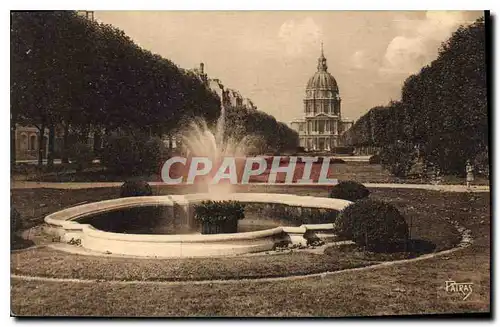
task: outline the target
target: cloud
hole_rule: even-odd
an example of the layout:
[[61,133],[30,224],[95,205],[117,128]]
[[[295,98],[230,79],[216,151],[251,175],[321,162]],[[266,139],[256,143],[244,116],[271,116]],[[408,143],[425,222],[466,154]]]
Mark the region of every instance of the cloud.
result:
[[360,69],[364,68],[366,60],[364,51],[360,50],[357,50],[351,57],[351,64],[353,68]]
[[322,35],[322,30],[320,26],[318,26],[312,18],[308,17],[300,21],[290,20],[283,23],[280,28],[278,34],[279,41],[283,47],[286,54],[290,56],[297,56],[302,54],[306,50],[312,48],[317,49],[320,43]]
[[358,69],[370,69],[380,67],[380,58],[377,58],[376,54],[373,54],[369,52],[362,50],[357,50],[356,52],[351,55],[349,63],[350,64],[349,68],[357,70]]
[[424,66],[436,58],[441,43],[451,36],[454,31],[462,24],[471,23],[466,18],[465,13],[453,11],[427,11],[424,19],[418,20],[399,19],[394,22],[399,34],[391,40],[387,47],[380,70],[381,73],[411,74],[417,72]]

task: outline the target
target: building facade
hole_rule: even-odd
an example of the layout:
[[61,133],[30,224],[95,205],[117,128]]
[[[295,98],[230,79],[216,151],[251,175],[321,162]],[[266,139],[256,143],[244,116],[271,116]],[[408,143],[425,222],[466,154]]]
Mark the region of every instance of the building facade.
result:
[[303,101],[304,109],[304,118],[296,120],[291,122],[291,127],[298,132],[301,146],[307,151],[332,151],[335,147],[340,146],[340,135],[350,128],[353,122],[349,120],[343,120],[341,113],[341,100],[338,85],[334,77],[328,71],[327,61],[324,55],[322,47],[320,57],[318,58],[317,71],[308,81],[306,88],[305,97]]

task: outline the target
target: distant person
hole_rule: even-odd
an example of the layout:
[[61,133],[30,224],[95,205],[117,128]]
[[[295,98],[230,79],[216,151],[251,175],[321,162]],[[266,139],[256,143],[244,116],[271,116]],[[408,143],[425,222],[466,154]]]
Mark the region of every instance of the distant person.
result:
[[466,166],[466,182],[467,188],[470,188],[471,184],[474,180],[474,169],[470,161],[468,160],[467,159]]
[[438,185],[441,183],[442,179],[441,172],[439,168],[440,167],[437,167],[435,173],[435,180],[436,178],[435,184]]

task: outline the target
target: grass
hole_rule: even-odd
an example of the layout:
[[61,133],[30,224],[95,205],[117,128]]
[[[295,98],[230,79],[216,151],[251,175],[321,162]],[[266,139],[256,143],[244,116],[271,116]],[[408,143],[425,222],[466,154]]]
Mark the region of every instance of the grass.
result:
[[97,200],[102,200],[111,199],[119,197],[119,190],[115,188],[76,189],[71,190],[57,189],[42,188],[38,189],[15,189],[11,190],[11,203],[19,212],[23,220],[23,228],[29,228],[41,224],[45,216],[56,211],[85,202],[92,202]]
[[[257,316],[312,316],[316,317],[335,316],[396,315],[471,312],[489,312],[489,260],[482,260],[481,264],[464,261],[464,256],[472,255],[466,249],[465,253],[449,255],[448,260],[437,258],[411,264],[330,276],[323,278],[276,282],[199,285],[120,285],[104,283],[88,284],[66,283],[44,283],[12,280],[12,309],[16,314],[47,315],[101,315],[124,316]],[[459,281],[474,281],[474,292],[468,300],[463,302],[457,294],[449,294],[444,291],[444,281],[451,277]]]
[[[340,180],[355,180],[362,183],[402,183],[425,184],[430,182],[428,178],[421,178],[410,176],[406,178],[400,178],[393,176],[379,164],[370,164],[366,162],[349,162],[345,164],[330,164],[329,178],[336,178]],[[109,172],[95,164],[93,167],[77,174],[70,166],[66,170],[63,165],[56,165],[57,171],[49,173],[45,172],[28,173],[24,173],[13,171],[15,180],[27,180],[45,182],[122,182],[132,176],[117,175]],[[441,184],[464,184],[466,179],[454,176],[443,176]],[[161,181],[160,175],[151,175],[149,176],[134,177],[147,181]],[[483,177],[477,176],[474,184],[479,185],[489,185],[489,180]],[[313,165],[312,176],[317,179],[321,165]],[[284,177],[283,173],[278,173],[278,181]],[[260,180],[256,178],[256,183]],[[300,173],[297,177],[301,177]]]
[[309,274],[346,269],[368,265],[376,262],[348,256],[336,257],[306,253],[298,253],[252,256],[242,256],[211,258],[152,259],[106,257],[86,256],[65,253],[47,249],[35,249],[11,255],[12,274],[48,277],[111,280],[179,281],[192,280],[237,279],[247,279]]
[[[458,241],[459,235],[442,219],[449,216],[472,231],[475,241],[472,246],[448,255],[406,264],[341,274],[320,278],[290,281],[194,285],[122,285],[103,282],[89,284],[22,281],[13,279],[11,295],[12,311],[19,315],[88,315],[139,316],[342,316],[474,312],[488,312],[490,308],[490,216],[489,193],[446,193],[420,190],[392,189],[371,189],[371,197],[391,201],[408,217],[412,217],[412,237],[433,241],[437,250],[449,248]],[[242,257],[231,260],[205,259],[204,265],[191,262],[184,264],[180,261],[160,260],[150,263],[145,259],[100,258],[51,253],[35,250],[11,255],[12,267],[21,272],[72,277],[90,277],[99,274],[107,279],[140,279],[161,280],[180,272],[186,276],[192,271],[192,279],[202,279],[217,273],[220,279],[240,271],[240,275],[260,274],[299,273],[304,267],[336,269],[333,264],[342,264],[326,256],[298,253],[290,255],[259,256],[259,262],[253,257]],[[238,191],[289,193],[291,189],[296,194],[326,196],[327,188],[251,186]],[[450,278],[459,282],[474,282],[474,292],[466,302],[458,295],[444,292],[444,282]],[[29,191],[36,193],[42,191],[48,197],[59,190],[13,190],[13,199],[25,199],[25,205],[36,206],[37,196],[24,193]],[[62,207],[81,201],[85,193],[97,194],[88,190],[63,190],[67,195],[59,195]],[[366,264],[372,257],[347,256],[351,263]],[[101,189],[99,196],[116,196],[117,189]],[[156,193],[175,193],[176,188],[157,188]],[[221,268],[221,272],[215,272],[214,267]],[[33,222],[34,217],[26,217]]]

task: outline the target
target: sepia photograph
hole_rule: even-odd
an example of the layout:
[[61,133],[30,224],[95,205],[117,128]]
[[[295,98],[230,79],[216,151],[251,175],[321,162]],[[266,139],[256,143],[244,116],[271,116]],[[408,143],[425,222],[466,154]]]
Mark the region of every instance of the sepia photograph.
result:
[[220,318],[434,318],[438,317],[491,318],[492,171],[492,115],[493,16],[490,11],[444,10],[79,10],[10,10],[10,318],[17,321],[25,317]]

